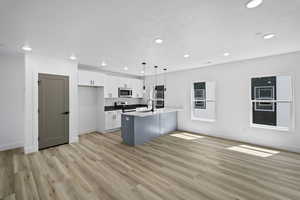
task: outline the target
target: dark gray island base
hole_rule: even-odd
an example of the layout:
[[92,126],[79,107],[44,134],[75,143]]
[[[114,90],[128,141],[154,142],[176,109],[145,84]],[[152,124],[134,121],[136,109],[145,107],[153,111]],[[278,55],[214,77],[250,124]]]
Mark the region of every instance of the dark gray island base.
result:
[[145,143],[155,138],[160,136],[177,130],[177,110],[160,110],[162,111],[148,112],[142,112],[126,113],[122,114],[121,131],[122,138],[124,143],[131,146],[140,145]]

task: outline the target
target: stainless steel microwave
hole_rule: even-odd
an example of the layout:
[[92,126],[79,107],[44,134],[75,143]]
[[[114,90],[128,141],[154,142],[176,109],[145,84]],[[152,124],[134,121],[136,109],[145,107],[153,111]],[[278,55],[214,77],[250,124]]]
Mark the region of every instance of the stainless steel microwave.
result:
[[128,88],[118,88],[118,97],[123,98],[131,98],[132,96],[132,89]]

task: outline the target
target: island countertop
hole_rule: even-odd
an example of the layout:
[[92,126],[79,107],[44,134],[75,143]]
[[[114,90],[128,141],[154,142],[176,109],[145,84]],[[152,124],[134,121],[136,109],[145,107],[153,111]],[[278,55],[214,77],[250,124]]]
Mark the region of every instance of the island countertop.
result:
[[176,112],[181,111],[181,109],[173,108],[165,108],[163,109],[156,109],[154,112],[150,111],[138,111],[134,112],[122,113],[122,115],[131,116],[140,117],[144,117],[156,115],[165,113]]

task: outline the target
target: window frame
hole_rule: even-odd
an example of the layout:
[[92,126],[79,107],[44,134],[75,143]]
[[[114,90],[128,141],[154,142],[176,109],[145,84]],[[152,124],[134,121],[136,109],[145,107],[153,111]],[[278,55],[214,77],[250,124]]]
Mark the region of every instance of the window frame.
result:
[[[191,120],[195,121],[210,122],[215,122],[216,120],[216,111],[214,111],[214,117],[213,119],[207,118],[203,118],[194,116],[194,111],[199,110],[206,110],[207,108],[208,103],[213,102],[216,109],[216,96],[215,98],[216,92],[216,81],[205,81],[207,80],[201,81],[195,80],[191,82],[191,103]],[[207,99],[207,84],[206,86],[204,94],[203,98],[197,98],[195,97],[195,93],[194,84],[197,83],[201,83],[203,82],[206,84],[210,82],[214,83],[214,99]],[[198,102],[204,102],[205,108],[195,108],[195,103]],[[200,90],[204,90],[205,89],[198,89]]]
[[[264,75],[252,77],[250,77],[249,87],[250,89],[249,94],[250,104],[250,118],[249,120],[251,129],[252,128],[265,129],[269,130],[273,130],[283,132],[289,132],[295,129],[295,122],[294,124],[295,117],[294,100],[295,96],[294,89],[294,79],[292,75],[286,74],[273,74],[271,75]],[[259,100],[252,99],[252,79],[255,78],[271,77],[272,76],[277,76],[275,77],[285,76],[290,77],[290,85],[291,95],[289,100],[283,100],[277,99],[276,101],[273,97],[273,99],[268,100],[266,99],[262,100],[258,99]],[[290,117],[290,121],[288,127],[278,126],[266,125],[253,123],[253,103],[255,107],[257,103],[272,103],[274,108],[275,106],[273,105],[280,103],[289,103],[290,105],[290,114],[289,112]],[[256,97],[256,93],[254,93],[255,95]],[[273,96],[274,97],[274,93]]]

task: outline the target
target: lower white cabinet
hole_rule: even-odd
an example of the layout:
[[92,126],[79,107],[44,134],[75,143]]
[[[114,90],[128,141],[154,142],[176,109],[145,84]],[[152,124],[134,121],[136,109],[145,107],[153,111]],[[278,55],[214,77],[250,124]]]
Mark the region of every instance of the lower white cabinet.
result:
[[114,111],[106,111],[105,114],[105,128],[106,130],[117,129],[121,127],[121,116],[122,112],[121,110],[118,110]]

